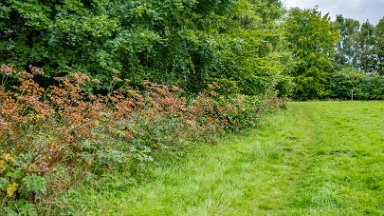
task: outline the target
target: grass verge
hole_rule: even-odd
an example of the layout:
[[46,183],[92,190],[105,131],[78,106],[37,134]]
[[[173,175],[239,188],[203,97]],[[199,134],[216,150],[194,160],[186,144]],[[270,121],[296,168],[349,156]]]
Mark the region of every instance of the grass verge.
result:
[[185,150],[186,156],[181,153],[176,153],[172,156],[166,155],[158,156],[155,163],[139,165],[128,169],[124,172],[108,175],[101,181],[90,183],[71,191],[59,200],[71,208],[62,209],[66,214],[87,215],[339,215],[382,215],[384,211],[384,131],[382,126],[384,109],[384,102],[312,102],[310,103],[290,103],[287,111],[267,116],[258,129],[248,131],[242,135],[230,135],[214,146],[198,145]]

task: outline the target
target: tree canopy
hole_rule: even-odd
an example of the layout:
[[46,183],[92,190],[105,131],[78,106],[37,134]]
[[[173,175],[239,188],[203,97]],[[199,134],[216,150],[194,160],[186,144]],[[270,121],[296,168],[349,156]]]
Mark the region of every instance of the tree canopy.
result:
[[287,39],[295,61],[294,69],[291,74],[294,78],[296,84],[294,88],[294,97],[298,99],[312,99],[326,95],[326,88],[327,78],[332,69],[332,63],[331,59],[334,53],[334,48],[338,40],[338,32],[332,23],[331,23],[328,15],[322,16],[320,12],[316,9],[309,9],[303,10],[296,8],[291,10],[285,22],[287,30]]

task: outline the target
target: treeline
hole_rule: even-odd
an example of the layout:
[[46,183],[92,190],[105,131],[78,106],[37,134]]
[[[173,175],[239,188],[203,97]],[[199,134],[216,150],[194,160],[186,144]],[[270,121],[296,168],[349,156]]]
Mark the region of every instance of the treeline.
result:
[[336,52],[333,59],[337,67],[339,68],[344,66],[356,68],[367,73],[377,73],[384,76],[384,18],[380,20],[376,27],[367,21],[364,23],[360,23],[359,21],[348,18],[344,18],[342,15],[338,15],[334,24],[339,31],[341,39],[336,46]]
[[[145,1],[137,0],[59,0],[53,1],[31,0],[3,0],[0,4],[0,64],[14,64],[20,69],[29,70],[29,64],[43,69],[45,75],[36,80],[42,87],[54,83],[53,77],[66,75],[71,71],[80,71],[102,82],[87,87],[89,92],[106,93],[113,76],[131,80],[132,87],[145,80],[179,86],[188,92],[194,94],[206,88],[209,83],[215,82],[222,86],[225,94],[238,93],[253,95],[262,95],[272,93],[300,100],[333,98],[352,99],[352,88],[358,89],[355,99],[383,99],[382,81],[383,69],[383,41],[384,23],[383,19],[375,26],[368,22],[361,24],[357,21],[338,16],[336,22],[331,22],[328,15],[323,15],[316,9],[302,10],[297,8],[287,11],[280,0],[211,0],[205,1],[169,0],[165,1],[149,0]],[[350,83],[351,77],[360,77],[358,81]]]
[[338,15],[334,24],[339,31],[341,39],[336,46],[336,51],[333,59],[335,71],[330,77],[328,84],[330,91],[329,96],[333,98],[367,100],[384,100],[384,18],[380,20],[376,26],[368,22],[360,23],[356,20],[345,18],[341,15]]
[[334,98],[335,99],[346,99],[379,100],[384,99],[384,87],[383,70],[384,60],[383,56],[384,32],[384,18],[375,26],[367,22],[361,25],[358,21],[351,19],[345,19],[342,15],[338,15],[335,22],[331,22],[328,15],[322,15],[316,8],[304,10],[294,8],[289,12],[287,17],[284,22],[287,33],[287,38],[294,62],[293,67],[289,74],[294,80],[294,84],[293,91],[291,96],[297,100],[320,99]]

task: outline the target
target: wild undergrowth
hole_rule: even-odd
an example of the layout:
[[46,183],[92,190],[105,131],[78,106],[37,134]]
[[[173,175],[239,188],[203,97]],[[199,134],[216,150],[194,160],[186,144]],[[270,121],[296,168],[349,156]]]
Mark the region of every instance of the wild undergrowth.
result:
[[183,96],[183,90],[175,86],[168,86],[145,81],[135,88],[130,87],[130,81],[114,77],[107,94],[102,95],[89,93],[84,88],[100,81],[79,72],[73,72],[63,77],[55,77],[53,85],[44,87],[37,82],[45,73],[39,68],[30,66],[28,71],[16,71],[12,66],[2,65],[0,72],[1,83],[0,90],[0,214],[10,214],[31,215],[44,214],[54,203],[54,197],[89,178],[96,178],[106,171],[117,169],[125,164],[152,161],[153,151],[172,149],[191,141],[202,141],[213,144],[216,138],[226,131],[239,131],[248,126],[253,126],[260,115],[270,109],[282,105],[275,96],[261,97],[237,95],[228,96],[219,94],[219,86],[212,84],[206,90],[189,100]]

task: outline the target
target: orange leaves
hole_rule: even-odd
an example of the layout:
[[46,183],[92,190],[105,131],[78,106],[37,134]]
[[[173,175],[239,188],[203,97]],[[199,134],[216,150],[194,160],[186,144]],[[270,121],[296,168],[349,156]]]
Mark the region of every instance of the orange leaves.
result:
[[[85,75],[84,73],[78,72],[73,72],[75,73],[70,73],[69,76],[71,78],[71,82],[81,85],[85,84],[85,83],[90,81],[90,80],[89,76]],[[76,87],[78,87],[77,85]]]

